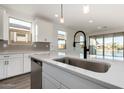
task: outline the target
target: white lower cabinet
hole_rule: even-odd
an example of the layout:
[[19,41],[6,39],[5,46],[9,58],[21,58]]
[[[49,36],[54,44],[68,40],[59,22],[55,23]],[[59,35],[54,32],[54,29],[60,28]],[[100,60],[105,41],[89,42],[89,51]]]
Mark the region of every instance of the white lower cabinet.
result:
[[31,71],[31,59],[29,57],[30,54],[24,54],[24,73],[32,72]]
[[[108,88],[103,86],[102,85],[95,82],[91,80],[89,80],[86,78],[82,78],[76,75],[72,74],[71,73],[59,68],[55,67],[55,66],[44,63],[43,64],[43,69],[44,73],[50,74],[49,75],[49,79],[50,77],[55,78],[48,81],[47,79],[47,86],[45,86],[45,88],[50,88],[49,85],[50,87],[50,83],[49,81],[51,81],[51,82],[55,82],[55,80],[59,82],[60,82],[60,86],[59,88],[63,89],[67,88],[72,89],[101,89]],[[52,87],[54,84],[51,83]],[[57,86],[56,88],[58,88]]]
[[42,88],[45,89],[68,89],[68,88],[54,78],[50,75],[47,73],[43,72],[42,75],[43,75],[42,78]]
[[60,83],[50,76],[48,74],[42,73],[43,74],[42,81],[42,88],[45,89],[59,89],[61,87]]
[[6,76],[5,71],[6,73],[5,69],[6,71],[5,67],[6,69],[5,64],[5,63],[3,59],[0,59],[0,79],[4,79]]
[[23,74],[23,58],[21,57],[19,58],[13,58],[9,59],[7,69],[7,77],[10,77],[18,75]]
[[23,54],[8,54],[6,55],[0,55],[0,80],[3,79],[14,76],[18,75],[23,74],[24,70],[24,67],[23,64],[24,66],[23,61]]
[[49,76],[44,76],[43,74],[42,81],[42,88],[45,89],[69,89],[67,87],[62,84],[51,77]]

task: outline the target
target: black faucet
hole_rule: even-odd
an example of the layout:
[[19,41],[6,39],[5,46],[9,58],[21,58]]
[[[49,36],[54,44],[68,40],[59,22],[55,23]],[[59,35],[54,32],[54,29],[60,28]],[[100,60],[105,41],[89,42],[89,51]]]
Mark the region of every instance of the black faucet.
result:
[[79,33],[83,33],[84,37],[84,59],[88,58],[87,57],[87,51],[89,51],[89,49],[87,49],[86,40],[86,34],[82,31],[77,31],[74,36],[73,48],[74,47],[76,47],[76,43],[80,43],[81,42],[76,42],[75,39],[77,34]]

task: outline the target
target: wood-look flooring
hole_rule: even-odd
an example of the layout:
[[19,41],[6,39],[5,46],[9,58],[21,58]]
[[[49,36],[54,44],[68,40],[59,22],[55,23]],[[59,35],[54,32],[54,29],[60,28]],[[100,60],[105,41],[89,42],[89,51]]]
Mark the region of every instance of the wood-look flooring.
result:
[[31,82],[30,78],[30,74],[26,74],[24,75],[18,76],[11,78],[3,80],[0,81],[0,89],[30,89]]

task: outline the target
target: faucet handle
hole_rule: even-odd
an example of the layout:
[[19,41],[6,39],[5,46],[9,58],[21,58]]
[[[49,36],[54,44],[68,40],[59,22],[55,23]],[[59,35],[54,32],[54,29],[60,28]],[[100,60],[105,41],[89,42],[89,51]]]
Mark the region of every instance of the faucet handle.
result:
[[89,49],[86,50],[89,51]]

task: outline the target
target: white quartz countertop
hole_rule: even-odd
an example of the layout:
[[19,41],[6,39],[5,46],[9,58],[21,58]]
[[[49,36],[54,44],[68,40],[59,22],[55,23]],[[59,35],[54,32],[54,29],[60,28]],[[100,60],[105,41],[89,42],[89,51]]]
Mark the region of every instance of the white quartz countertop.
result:
[[36,54],[49,53],[49,51],[21,51],[13,50],[11,51],[0,51],[0,55],[15,54]]
[[105,60],[92,58],[88,57],[89,58],[83,60],[86,60],[96,62],[105,62],[110,64],[111,66],[107,72],[105,73],[101,73],[95,72],[88,70],[77,67],[76,67],[66,64],[58,62],[57,62],[51,59],[58,58],[60,58],[65,56],[78,58],[82,58],[82,55],[73,53],[71,51],[71,53],[55,52],[48,52],[50,53],[43,54],[39,54],[31,55],[31,58],[34,58],[40,61],[45,62],[48,64],[50,64],[60,68],[65,69],[65,70],[73,73],[80,76],[85,77],[86,77],[95,81],[96,82],[101,83],[99,82],[114,86],[118,88],[124,88],[124,73],[123,75],[124,69],[124,63],[123,61]]

